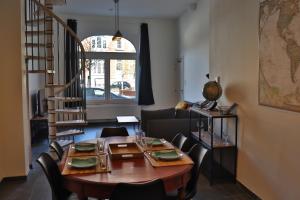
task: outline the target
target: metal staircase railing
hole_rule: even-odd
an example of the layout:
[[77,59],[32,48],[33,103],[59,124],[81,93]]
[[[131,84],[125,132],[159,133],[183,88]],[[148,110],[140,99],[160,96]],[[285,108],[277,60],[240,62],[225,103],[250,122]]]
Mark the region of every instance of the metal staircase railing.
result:
[[53,0],[25,0],[26,10],[25,9],[26,21],[26,64],[27,74],[36,73],[44,76],[47,101],[48,113],[49,141],[57,140],[62,146],[70,144],[74,141],[74,136],[80,134],[84,134],[84,126],[87,124],[86,119],[86,105],[85,84],[86,74],[85,76],[86,64],[86,60],[85,51],[81,41],[76,34],[63,20],[53,13]]

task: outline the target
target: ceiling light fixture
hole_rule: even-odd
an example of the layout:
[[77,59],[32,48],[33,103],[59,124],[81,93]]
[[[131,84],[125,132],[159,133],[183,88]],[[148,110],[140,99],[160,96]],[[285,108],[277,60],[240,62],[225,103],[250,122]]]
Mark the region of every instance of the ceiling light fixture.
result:
[[112,39],[114,41],[120,40],[123,36],[119,29],[119,0],[114,0],[115,6],[115,33]]

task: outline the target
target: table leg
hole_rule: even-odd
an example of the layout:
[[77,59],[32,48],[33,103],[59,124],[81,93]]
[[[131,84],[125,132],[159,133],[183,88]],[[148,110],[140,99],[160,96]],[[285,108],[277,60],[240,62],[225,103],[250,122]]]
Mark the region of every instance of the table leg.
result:
[[185,188],[182,188],[178,189],[178,199],[181,200],[185,200]]
[[81,194],[77,194],[78,199],[81,200],[88,200],[88,197],[85,197],[85,196]]

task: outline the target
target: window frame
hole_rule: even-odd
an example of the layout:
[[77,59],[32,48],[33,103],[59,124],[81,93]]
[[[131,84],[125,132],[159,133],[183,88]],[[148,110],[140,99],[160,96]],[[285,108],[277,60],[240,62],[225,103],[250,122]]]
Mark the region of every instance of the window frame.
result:
[[[105,88],[105,99],[103,100],[87,100],[87,105],[93,105],[114,104],[136,104],[137,98],[137,93],[136,93],[136,97],[132,99],[111,99],[110,96],[110,90],[111,92],[110,83],[110,60],[134,60],[135,62],[135,75],[136,73],[135,80],[135,85],[137,86],[137,79],[138,81],[137,74],[137,53],[119,52],[86,52],[86,60],[90,60],[94,59],[98,60],[104,60],[104,78],[105,84],[104,82]],[[90,81],[92,79],[90,79],[86,81]],[[137,87],[136,88],[136,92],[137,92]]]

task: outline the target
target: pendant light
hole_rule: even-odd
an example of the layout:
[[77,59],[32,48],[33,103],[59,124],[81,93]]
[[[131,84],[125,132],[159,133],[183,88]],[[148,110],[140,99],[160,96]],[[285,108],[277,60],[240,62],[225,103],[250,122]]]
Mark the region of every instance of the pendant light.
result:
[[116,41],[121,39],[123,36],[119,29],[119,0],[114,0],[115,6],[115,33],[112,39],[112,41]]

